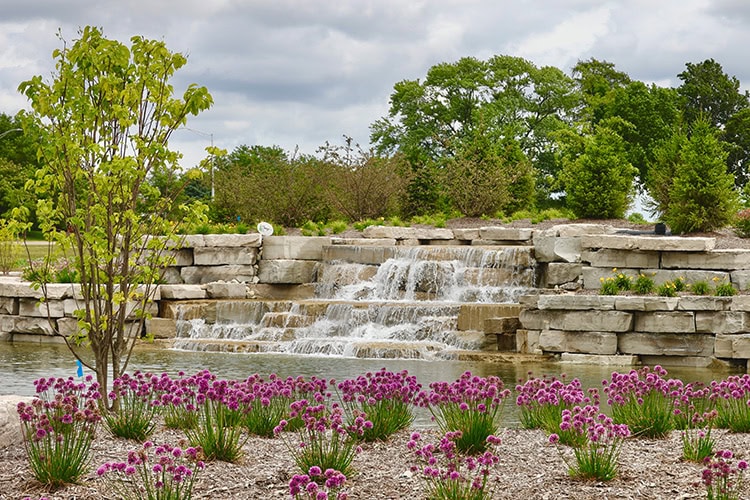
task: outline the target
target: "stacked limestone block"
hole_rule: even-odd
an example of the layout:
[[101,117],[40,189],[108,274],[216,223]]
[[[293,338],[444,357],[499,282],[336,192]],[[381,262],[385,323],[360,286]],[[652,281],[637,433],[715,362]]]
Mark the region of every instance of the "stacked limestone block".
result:
[[523,329],[518,331],[517,346],[520,352],[561,354],[569,360],[581,355],[590,362],[593,355],[598,362],[625,364],[637,363],[676,366],[704,367],[728,363],[745,365],[750,357],[750,296],[720,297],[696,296],[671,297],[645,296],[565,295],[526,295],[521,303],[526,308],[521,311],[520,318]]
[[163,282],[167,284],[203,284],[215,282],[231,282],[252,283],[257,282],[259,253],[262,241],[261,234],[250,234],[198,235],[190,235],[186,236],[181,248],[174,253],[175,259],[174,264],[166,269],[163,275]]

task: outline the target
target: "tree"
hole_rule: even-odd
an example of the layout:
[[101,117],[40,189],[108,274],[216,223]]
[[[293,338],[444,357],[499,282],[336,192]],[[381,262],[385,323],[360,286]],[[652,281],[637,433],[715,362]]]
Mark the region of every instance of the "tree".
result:
[[32,215],[35,200],[32,194],[25,189],[26,181],[34,176],[34,173],[39,166],[36,154],[36,148],[40,138],[24,133],[21,129],[22,125],[18,119],[0,112],[0,216],[9,217],[12,209],[23,205]]
[[434,210],[441,202],[438,172],[448,164],[465,141],[473,141],[479,127],[498,140],[516,141],[529,161],[543,168],[540,175],[542,189],[555,176],[558,168],[556,145],[553,138],[557,131],[572,127],[572,113],[580,104],[580,97],[572,79],[555,67],[537,67],[527,60],[517,57],[499,55],[483,61],[473,58],[463,58],[454,63],[442,63],[430,68],[424,81],[408,80],[397,83],[391,96],[389,114],[371,125],[371,138],[379,154],[403,153],[413,170],[408,203],[412,212]]
[[595,124],[607,116],[602,110],[602,106],[608,102],[610,94],[613,90],[625,87],[631,83],[631,79],[626,73],[616,70],[613,63],[606,61],[602,61],[592,58],[586,61],[579,60],[572,70],[572,75],[581,93],[585,104],[581,111],[580,119],[589,121]]
[[699,63],[686,63],[686,70],[676,75],[683,82],[677,90],[682,100],[682,109],[685,120],[690,124],[702,117],[706,118],[713,127],[723,128],[732,115],[743,109],[747,108],[750,102],[748,92],[740,93],[740,81],[735,77],[731,77],[724,72],[722,66],[711,58]]
[[726,171],[726,153],[716,135],[716,131],[708,119],[699,118],[693,124],[690,136],[682,149],[680,161],[674,165],[674,177],[669,190],[669,201],[664,211],[663,219],[675,233],[704,232],[720,228],[730,223],[738,207],[738,194],[734,187],[734,180],[732,175]]
[[721,135],[721,138],[728,152],[727,159],[728,171],[735,176],[735,182],[737,186],[745,186],[750,179],[750,108],[744,108],[732,115],[727,122]]
[[[182,54],[170,52],[163,42],[133,36],[130,47],[106,38],[98,28],[84,27],[70,48],[63,40],[63,48],[53,51],[56,67],[51,83],[37,76],[20,84],[19,89],[29,100],[33,111],[22,116],[24,131],[40,135],[39,152],[43,166],[35,179],[34,188],[46,198],[38,204],[38,215],[43,229],[71,249],[74,263],[80,277],[80,299],[76,314],[79,329],[75,336],[63,337],[75,356],[95,372],[103,391],[107,390],[108,374],[115,378],[125,372],[136,338],[130,332],[139,333],[163,265],[168,261],[165,252],[173,243],[178,223],[167,219],[177,192],[162,193],[147,181],[153,171],[178,168],[179,153],[169,149],[168,141],[172,133],[186,123],[187,118],[209,108],[213,101],[206,88],[191,84],[178,99],[169,80],[188,61]],[[81,343],[90,346],[94,362],[78,347]],[[40,285],[46,296],[46,282],[41,280]],[[69,234],[58,231],[60,227],[69,229]]]
[[580,218],[606,219],[623,217],[632,199],[633,191],[633,181],[637,171],[628,161],[623,140],[617,133],[604,122],[596,127],[593,133],[580,138],[574,146],[568,148],[568,153],[564,158],[563,177],[566,195],[566,205]]

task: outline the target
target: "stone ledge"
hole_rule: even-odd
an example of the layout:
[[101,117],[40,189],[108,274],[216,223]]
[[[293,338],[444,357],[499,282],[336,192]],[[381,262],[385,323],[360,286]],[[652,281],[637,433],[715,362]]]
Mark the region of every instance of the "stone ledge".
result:
[[581,240],[581,247],[591,249],[635,250],[646,251],[698,252],[707,252],[713,249],[715,245],[715,238],[696,237],[644,236],[618,235],[582,235]]
[[570,353],[561,353],[559,362],[567,364],[582,364],[604,366],[635,366],[640,364],[638,356],[632,355],[600,355],[592,354]]

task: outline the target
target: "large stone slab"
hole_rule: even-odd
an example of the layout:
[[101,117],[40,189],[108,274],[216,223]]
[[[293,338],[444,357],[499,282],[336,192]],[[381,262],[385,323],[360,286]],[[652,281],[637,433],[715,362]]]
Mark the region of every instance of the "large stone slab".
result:
[[680,298],[676,297],[644,296],[615,296],[615,309],[625,311],[673,311],[678,309]]
[[266,243],[266,239],[257,233],[252,233],[250,234],[208,234],[203,236],[203,242],[205,246],[212,247],[253,247],[257,248]]
[[500,318],[517,317],[521,311],[521,306],[517,304],[461,304],[459,309],[458,318],[458,331],[484,331],[485,320],[492,318]]
[[646,251],[675,252],[706,252],[713,249],[715,245],[715,238],[688,237],[650,236],[618,235],[582,235],[581,240],[581,248],[593,249],[635,250]]
[[331,237],[277,236],[270,236],[263,239],[262,256],[262,260],[313,260],[318,261],[323,258],[323,247],[331,245]]
[[730,309],[734,311],[746,311],[746,312],[750,311],[750,295],[739,295],[731,297],[731,302]]
[[582,272],[582,264],[578,263],[569,263],[551,262],[547,264],[545,276],[547,286],[552,286],[559,285],[573,281],[577,281],[580,277]]
[[636,312],[635,317],[634,330],[638,332],[669,333],[692,333],[696,331],[696,322],[694,312],[673,312],[655,311],[653,312]]
[[203,299],[207,298],[206,290],[204,285],[188,284],[180,284],[178,285],[160,285],[160,291],[162,299],[173,300],[190,300]]
[[230,281],[235,280],[241,282],[255,282],[256,270],[254,266],[232,265],[224,265],[222,266],[191,266],[182,268],[180,272],[182,279],[185,284],[204,284],[219,281]]
[[702,333],[725,334],[746,333],[750,332],[750,313],[742,311],[714,311],[710,312],[696,312],[695,317],[696,331]]
[[146,334],[151,336],[155,339],[170,339],[175,337],[177,329],[176,322],[174,319],[162,318],[152,318],[146,320],[145,325]]
[[596,332],[592,331],[580,332],[581,331],[574,332],[554,330],[543,330],[540,335],[539,340],[539,345],[542,350],[546,352],[565,352],[595,354],[612,355],[616,354],[617,350],[617,334],[610,332]]
[[616,296],[586,295],[566,294],[564,295],[539,295],[537,305],[538,309],[543,310],[613,310],[615,307]]
[[[632,329],[633,321],[633,315],[629,313],[621,311],[541,311],[547,317],[545,318],[549,329],[571,331],[592,331],[625,332]],[[521,319],[525,327],[526,327],[523,317]]]
[[415,233],[415,229],[410,227],[373,225],[366,227],[363,231],[363,236],[366,238],[385,238],[401,240],[406,239],[416,239]]
[[513,241],[526,241],[531,239],[533,234],[533,230],[524,228],[500,227],[483,227],[479,229],[479,238],[486,240]]
[[642,355],[640,357],[643,365],[651,366],[658,365],[670,368],[695,368],[719,370],[726,370],[730,368],[731,364],[725,361],[717,359],[712,356],[691,356],[651,355]]
[[396,245],[396,240],[391,238],[342,238],[334,236],[331,239],[331,245],[368,246],[392,246]]
[[601,355],[574,353],[562,353],[560,356],[560,362],[566,364],[579,364],[597,366],[613,366],[628,367],[640,364],[639,356],[629,355]]
[[198,247],[193,250],[193,265],[198,266],[237,265],[254,265],[257,261],[257,249],[252,247]]
[[580,237],[564,237],[556,236],[554,232],[548,230],[540,233],[535,232],[533,238],[533,242],[536,260],[540,262],[569,262],[571,263],[580,262],[581,252]]
[[[733,305],[733,297],[694,296],[684,296],[679,298],[678,310],[695,311],[718,311],[729,310]],[[750,302],[748,304],[750,307]]]
[[454,238],[458,240],[476,240],[480,238],[479,234],[479,228],[454,228],[453,230]]
[[245,298],[247,294],[247,283],[231,282],[215,282],[213,283],[209,283],[205,285],[205,290],[208,297],[216,299],[241,298]]
[[537,330],[520,329],[516,331],[516,352],[530,354],[541,354],[542,351],[539,345],[539,337],[542,331]]
[[742,359],[750,359],[750,334],[740,334],[728,335],[718,334],[715,338],[714,356],[721,358]]
[[322,256],[323,262],[344,262],[373,265],[379,265],[389,259],[394,257],[396,252],[394,246],[360,246],[338,245],[323,247]]
[[746,269],[750,268],[750,250],[738,249],[731,250],[723,249],[707,252],[683,253],[671,252],[667,252],[663,253],[661,267],[668,269],[699,269],[732,271]]
[[523,309],[519,314],[519,320],[524,329],[533,330],[543,330],[549,328],[549,311],[544,311],[536,309]]
[[22,441],[21,427],[17,409],[18,403],[23,402],[30,404],[33,398],[31,397],[12,395],[2,395],[0,398],[0,448],[3,448],[14,445],[19,445]]
[[315,281],[315,269],[318,262],[303,260],[261,260],[259,264],[258,275],[260,283],[267,283],[280,284],[278,283],[292,284],[311,283]]
[[[35,298],[38,299],[44,297],[44,292],[40,289],[34,289],[29,282],[23,281],[20,277],[14,276],[2,276],[0,280],[0,296],[7,297]],[[76,285],[71,284],[51,283],[46,286],[47,290],[47,298],[51,300],[58,300],[71,297],[73,296]]]
[[64,300],[51,300],[41,301],[36,299],[22,298],[19,301],[19,315],[22,316],[38,317],[47,318],[48,316],[52,318],[59,318],[65,316]]
[[653,268],[659,266],[659,253],[655,251],[646,252],[637,250],[626,250],[601,249],[597,250],[583,250],[581,256],[581,261],[588,263],[593,267],[618,268]]
[[660,334],[636,332],[618,334],[618,352],[625,354],[649,355],[690,356],[709,356],[713,355],[714,340],[713,335],[664,333]]

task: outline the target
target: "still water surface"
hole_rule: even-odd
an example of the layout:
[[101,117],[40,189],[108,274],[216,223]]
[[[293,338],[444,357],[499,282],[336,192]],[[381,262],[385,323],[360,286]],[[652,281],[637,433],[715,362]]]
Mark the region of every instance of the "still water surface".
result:
[[[529,374],[555,376],[566,374],[568,379],[579,378],[584,387],[601,387],[602,379],[608,379],[612,371],[627,372],[630,368],[622,367],[617,368],[589,365],[565,365],[553,363],[520,364],[452,361],[431,361],[396,359],[362,359],[321,356],[306,356],[279,354],[243,354],[182,351],[151,348],[139,348],[134,351],[128,371],[138,370],[160,374],[164,372],[176,377],[181,370],[189,375],[206,368],[222,379],[243,379],[254,373],[265,375],[273,373],[283,377],[298,376],[343,380],[383,368],[394,371],[407,370],[426,388],[433,381],[452,381],[468,370],[479,376],[498,375],[505,381],[506,386],[512,389],[517,381],[527,378]],[[0,394],[32,395],[34,391],[33,381],[42,377],[76,377],[76,362],[65,346],[0,342]],[[684,368],[669,370],[669,376],[686,382],[699,381],[705,382],[725,377],[731,372]],[[513,401],[508,401],[504,410],[503,422],[508,426],[518,426],[518,415]],[[429,425],[429,415],[420,414],[415,425]]]

